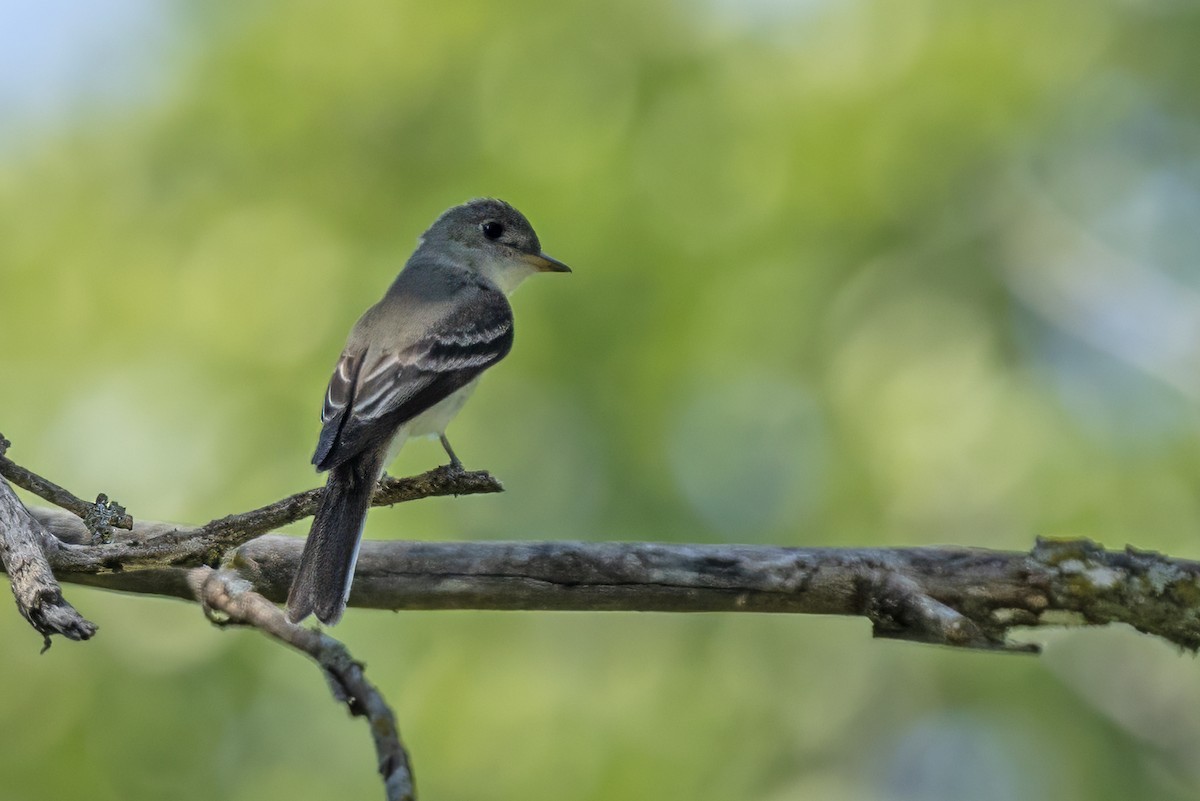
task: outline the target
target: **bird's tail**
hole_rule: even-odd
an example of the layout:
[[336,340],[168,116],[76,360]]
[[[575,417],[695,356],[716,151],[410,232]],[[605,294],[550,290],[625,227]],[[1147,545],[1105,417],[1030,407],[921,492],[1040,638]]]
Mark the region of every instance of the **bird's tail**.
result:
[[346,607],[358,554],[363,527],[372,496],[383,465],[382,449],[359,454],[330,471],[287,601],[288,617],[293,622],[299,622],[313,612],[322,623],[333,625],[340,619]]

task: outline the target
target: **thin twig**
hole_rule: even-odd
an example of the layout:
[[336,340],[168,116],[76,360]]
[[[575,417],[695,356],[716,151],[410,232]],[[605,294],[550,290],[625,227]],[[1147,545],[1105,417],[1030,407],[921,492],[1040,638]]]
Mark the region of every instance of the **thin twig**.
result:
[[58,634],[73,640],[86,640],[95,634],[97,626],[84,618],[64,597],[46,558],[46,549],[53,551],[59,547],[51,535],[29,513],[6,481],[0,478],[0,560],[9,576],[13,594],[20,613],[43,637],[43,652],[51,646],[51,635]]
[[[388,801],[414,801],[415,789],[408,755],[401,741],[394,714],[379,691],[365,678],[362,664],[354,660],[343,644],[323,633],[290,623],[276,606],[252,590],[249,584],[232,573],[197,567],[188,573],[188,582],[195,597],[200,601],[211,620],[219,625],[236,624],[253,626],[278,641],[297,649],[317,662],[327,679],[336,700],[346,704],[352,715],[366,717],[372,734],[378,759],[378,769],[383,779]],[[225,618],[214,617],[213,611],[220,612]]]
[[[89,541],[82,527],[60,518],[48,517],[46,526],[66,544],[57,556],[56,569],[71,573],[102,573],[172,567],[218,566],[227,553],[264,532],[312,516],[322,490],[318,488],[298,493],[258,509],[217,519],[200,526],[180,526],[158,522],[138,521],[131,532],[116,534],[112,543],[87,547],[78,545]],[[374,506],[387,505],[429,497],[500,492],[503,485],[486,471],[467,472],[444,466],[410,478],[385,478],[371,501]]]
[[66,489],[7,458],[6,451],[12,444],[0,435],[4,447],[0,449],[0,475],[19,487],[41,498],[74,514],[86,523],[88,528],[99,541],[108,541],[113,528],[128,530],[133,528],[133,519],[122,506],[101,493],[93,503],[86,502]]
[[[503,485],[486,471],[469,472],[449,466],[443,466],[417,476],[405,478],[383,477],[372,499],[372,506],[382,506],[429,497],[503,492]],[[257,536],[313,515],[322,492],[322,488],[314,488],[251,511],[231,515],[211,521],[200,528],[200,535],[213,537],[217,543],[228,546],[241,544]]]

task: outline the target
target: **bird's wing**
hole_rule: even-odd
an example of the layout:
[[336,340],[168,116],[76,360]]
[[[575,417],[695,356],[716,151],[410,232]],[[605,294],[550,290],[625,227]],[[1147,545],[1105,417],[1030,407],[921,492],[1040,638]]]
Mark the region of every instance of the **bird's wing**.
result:
[[509,352],[513,339],[512,310],[502,292],[489,288],[475,288],[453,304],[411,344],[405,347],[348,346],[341,356],[328,385],[322,416],[323,427],[313,461],[320,471],[333,468],[383,438],[390,437],[397,427],[460,389]]

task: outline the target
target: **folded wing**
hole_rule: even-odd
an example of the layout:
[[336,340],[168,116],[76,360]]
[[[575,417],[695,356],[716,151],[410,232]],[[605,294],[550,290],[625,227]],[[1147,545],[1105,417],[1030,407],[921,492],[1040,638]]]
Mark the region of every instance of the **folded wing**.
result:
[[454,304],[412,344],[391,348],[372,345],[365,347],[348,346],[340,358],[329,383],[322,415],[323,427],[312,462],[321,470],[332,469],[394,432],[396,428],[441,401],[507,355],[513,342],[512,310],[502,292],[481,287]]

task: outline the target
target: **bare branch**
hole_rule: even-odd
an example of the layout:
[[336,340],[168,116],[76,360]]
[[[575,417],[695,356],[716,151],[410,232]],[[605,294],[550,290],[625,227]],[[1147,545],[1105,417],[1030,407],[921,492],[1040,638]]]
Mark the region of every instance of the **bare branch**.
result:
[[[389,609],[464,609],[802,613],[862,616],[871,620],[876,636],[973,648],[1031,650],[1032,646],[1011,644],[1008,633],[1023,627],[1125,623],[1191,650],[1200,649],[1200,563],[1134,550],[1108,551],[1090,541],[1041,541],[1030,553],[957,548],[853,549],[645,543],[368,541],[362,546],[350,606]],[[257,538],[229,553],[225,563],[272,600],[283,601],[303,547],[302,538],[270,535]],[[55,555],[53,563],[62,580],[127,591],[190,597],[183,571],[166,567],[110,573],[64,572],[70,563]],[[33,510],[53,531],[69,537],[81,524],[59,510]]]
[[[644,543],[500,542],[366,542],[362,550],[350,605],[390,609],[475,609],[774,612],[864,616],[872,622],[875,636],[974,648],[1030,651],[1033,647],[1009,643],[1008,632],[1023,627],[1125,623],[1194,651],[1200,647],[1200,564],[1130,549],[1109,552],[1093,542],[1040,540],[1030,553],[949,547],[931,548],[852,549]],[[283,598],[303,543],[295,538],[266,535],[238,549],[233,565],[271,597]]]
[[83,520],[96,539],[107,541],[113,528],[129,530],[133,525],[133,521],[124,508],[103,494],[98,495],[95,503],[88,503],[62,487],[19,465],[7,458],[5,453],[12,443],[0,436],[0,475],[22,488],[53,504],[71,512]]
[[[372,499],[372,506],[388,505],[430,497],[451,495],[455,496],[499,492],[503,491],[502,485],[486,471],[469,472],[449,466],[443,466],[414,477],[406,478],[383,477]],[[217,543],[225,545],[239,545],[255,537],[314,514],[322,489],[316,488],[289,497],[261,508],[211,521],[200,528],[199,535],[212,537]]]
[[[408,755],[402,743],[393,713],[378,690],[365,679],[362,664],[354,660],[343,644],[325,634],[290,623],[276,606],[252,590],[251,585],[234,574],[202,567],[188,571],[188,582],[191,590],[204,607],[211,620],[219,625],[236,624],[253,626],[278,641],[297,649],[317,662],[328,682],[336,700],[346,704],[352,715],[365,717],[369,724],[388,801],[414,801],[415,789]],[[223,614],[226,619],[218,619],[211,613],[215,610]]]
[[[115,534],[113,543],[86,547],[77,544],[89,541],[84,528],[61,516],[45,514],[45,524],[65,545],[56,555],[55,570],[74,574],[103,573],[161,568],[184,568],[219,565],[229,551],[265,531],[311,516],[315,510],[321,489],[311,489],[255,510],[214,520],[202,526],[179,526],[166,523],[138,521],[130,532]],[[388,505],[428,497],[498,492],[504,489],[487,471],[467,472],[444,466],[414,477],[383,479],[372,500],[373,506]]]
[[[8,441],[0,435],[0,474],[70,512],[69,516],[38,510],[44,524],[32,518],[7,485],[0,523],[3,527],[4,569],[9,573],[20,611],[45,637],[56,632],[75,639],[87,639],[97,630],[65,601],[44,554],[53,554],[54,569],[82,584],[81,576],[124,573],[122,582],[139,588],[135,591],[191,597],[182,568],[220,564],[228,551],[262,533],[313,514],[321,489],[305,491],[250,512],[224,517],[198,527],[152,522],[134,524],[123,508],[100,495],[95,504],[87,504],[68,491],[7,458]],[[373,505],[388,505],[430,496],[471,494],[503,491],[499,482],[488,473],[442,467],[405,480],[385,477],[372,500]],[[125,526],[129,532],[113,535],[112,526]]]
[[0,478],[0,560],[9,576],[12,590],[20,613],[43,637],[43,651],[50,647],[52,634],[60,634],[72,640],[85,640],[94,635],[98,627],[85,619],[63,597],[46,557],[46,550],[53,552],[59,547],[57,541],[30,515],[6,481]]
[[[639,543],[505,542],[472,543],[366,542],[361,551],[350,606],[375,608],[690,611],[745,611],[850,615],[869,618],[876,636],[973,648],[1031,651],[1008,640],[1011,629],[1044,625],[1126,623],[1189,649],[1200,649],[1200,564],[1135,550],[1107,551],[1090,541],[1040,541],[1030,553],[954,548],[871,549],[817,549]],[[56,536],[46,557],[61,579],[110,589],[191,598],[186,569],[204,565],[232,568],[270,600],[283,600],[299,560],[303,540],[262,533],[313,514],[321,490],[310,490],[249,512],[224,517],[198,527],[141,521],[110,545],[80,546],[90,538],[79,519],[50,508],[32,512]],[[372,502],[374,506],[431,496],[501,491],[492,476],[442,467],[410,479],[384,479]]]

